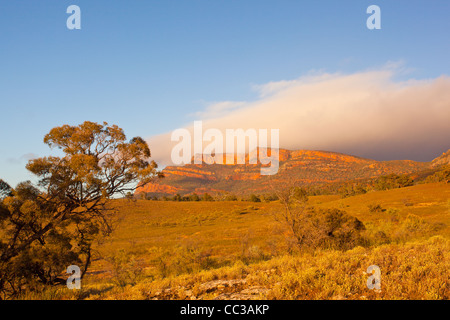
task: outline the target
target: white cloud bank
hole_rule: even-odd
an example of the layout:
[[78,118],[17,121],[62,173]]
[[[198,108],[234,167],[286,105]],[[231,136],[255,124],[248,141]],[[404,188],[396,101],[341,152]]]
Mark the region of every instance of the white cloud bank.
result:
[[[347,75],[339,74],[322,74],[304,77],[295,80],[275,82],[255,87],[260,94],[259,100],[250,102],[221,102],[211,105],[197,116],[208,116],[203,122],[203,128],[218,128],[225,134],[225,129],[280,129],[280,147],[288,149],[308,149],[340,152],[379,160],[408,159],[428,161],[450,148],[450,77],[442,76],[434,79],[422,80],[394,81],[395,69],[386,69],[362,72]],[[162,165],[171,165],[170,155],[172,148],[178,142],[171,142],[171,132],[148,138],[153,158]],[[185,127],[191,131],[193,122]]]

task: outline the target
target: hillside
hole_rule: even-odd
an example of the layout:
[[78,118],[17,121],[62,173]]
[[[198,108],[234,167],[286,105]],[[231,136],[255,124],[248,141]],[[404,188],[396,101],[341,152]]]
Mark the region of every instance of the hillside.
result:
[[331,152],[303,150],[292,150],[279,149],[280,158],[279,171],[275,176],[262,176],[260,172],[261,164],[248,164],[249,155],[246,155],[246,164],[238,165],[208,164],[208,159],[201,164],[190,164],[182,166],[169,166],[162,171],[166,177],[137,190],[136,194],[145,193],[151,196],[173,195],[177,193],[181,195],[194,193],[201,194],[206,192],[211,193],[230,192],[241,195],[253,193],[262,193],[271,192],[271,185],[284,185],[295,179],[296,184],[306,186],[310,185],[345,181],[350,180],[371,178],[392,173],[401,174],[416,172],[430,168],[430,163],[418,162],[408,160],[388,161],[378,161],[354,156]]
[[[449,299],[448,277],[450,238],[450,184],[432,183],[385,191],[373,192],[343,199],[337,196],[313,196],[308,203],[319,208],[340,208],[359,219],[365,224],[367,237],[374,237],[382,231],[392,240],[368,247],[358,247],[349,251],[318,251],[313,255],[287,255],[285,233],[270,213],[281,208],[279,202],[253,203],[242,201],[191,202],[114,200],[113,205],[118,209],[119,221],[113,234],[96,248],[96,258],[83,283],[83,289],[78,298],[101,299],[386,299]],[[370,264],[379,265],[383,273],[382,293],[371,292],[365,285],[367,278],[365,271]],[[369,211],[368,204],[379,204],[387,211],[374,213]],[[62,288],[60,293],[65,299],[71,292]],[[414,286],[420,280],[421,286]]]
[[448,150],[448,151],[444,153],[440,156],[432,161],[431,164],[432,167],[438,167],[443,165],[447,165],[450,164],[450,150]]

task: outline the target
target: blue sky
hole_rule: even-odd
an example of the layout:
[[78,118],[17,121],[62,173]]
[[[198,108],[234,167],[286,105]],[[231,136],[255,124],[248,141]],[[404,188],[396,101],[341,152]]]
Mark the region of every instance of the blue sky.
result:
[[[219,1],[129,1],[73,0],[9,1],[1,0],[0,5],[0,86],[1,132],[0,177],[13,185],[31,177],[24,168],[27,157],[48,155],[50,151],[42,141],[45,134],[53,127],[64,124],[78,124],[86,120],[119,124],[130,138],[137,135],[146,137],[167,132],[194,121],[194,115],[213,103],[223,101],[251,101],[259,97],[253,86],[272,82],[296,79],[312,71],[351,73],[381,67],[390,62],[402,62],[408,73],[396,75],[400,80],[437,78],[442,75],[450,75],[450,18],[450,2],[445,0],[425,1],[348,1],[265,1],[261,0]],[[79,5],[82,13],[82,30],[66,29],[66,8],[71,4]],[[371,3],[381,7],[381,30],[367,30],[366,25],[366,9]]]

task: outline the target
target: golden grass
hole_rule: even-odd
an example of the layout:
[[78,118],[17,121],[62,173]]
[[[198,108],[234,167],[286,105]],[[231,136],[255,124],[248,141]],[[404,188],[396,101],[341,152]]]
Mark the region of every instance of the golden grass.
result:
[[[335,251],[319,251],[314,254],[292,255],[283,255],[269,260],[247,265],[239,261],[230,266],[155,280],[144,279],[136,285],[123,288],[113,288],[109,291],[98,291],[100,294],[89,294],[89,299],[153,299],[162,292],[170,290],[164,299],[214,299],[224,293],[220,286],[209,292],[201,291],[202,284],[221,279],[244,279],[246,288],[258,288],[263,293],[253,297],[260,299],[373,299],[450,299],[450,281],[449,277],[450,259],[448,255],[450,247],[450,240],[438,235],[424,241],[416,241],[404,244],[392,244],[371,248],[357,247],[344,253]],[[369,290],[366,286],[368,276],[367,267],[374,264],[381,268],[381,290]],[[98,286],[85,289],[86,293],[90,293]]]
[[[45,294],[40,298],[87,299],[182,299],[189,298],[212,299],[229,291],[241,292],[243,287],[212,290],[212,292],[202,292],[200,284],[219,279],[245,279],[245,288],[252,288],[261,293],[254,298],[273,299],[449,299],[450,200],[450,184],[435,183],[385,191],[380,191],[342,199],[337,196],[318,196],[310,198],[309,203],[320,208],[338,208],[360,219],[367,227],[367,236],[372,237],[381,231],[391,238],[391,243],[373,242],[369,248],[358,247],[345,252],[317,250],[313,253],[287,254],[284,229],[273,219],[272,212],[281,209],[279,202],[257,203],[235,201],[227,202],[187,202],[114,200],[112,205],[118,209],[116,229],[111,237],[103,240],[96,248],[97,254],[89,273],[83,281],[83,289],[79,292],[60,291]],[[382,289],[379,293],[366,288],[366,271],[371,264],[380,266],[382,274]],[[382,212],[370,212],[368,206],[372,204],[378,204],[386,210]],[[170,290],[166,295],[157,294],[163,290]],[[32,295],[24,298],[37,298]]]

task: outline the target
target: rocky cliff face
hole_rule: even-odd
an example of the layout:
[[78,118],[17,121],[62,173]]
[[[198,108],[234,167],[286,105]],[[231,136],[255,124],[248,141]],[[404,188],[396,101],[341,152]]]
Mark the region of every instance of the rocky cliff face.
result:
[[[293,179],[300,185],[308,185],[357,179],[371,178],[391,173],[401,174],[415,172],[429,167],[431,163],[425,163],[406,160],[392,161],[377,161],[333,152],[302,150],[292,150],[279,149],[279,170],[277,174],[272,176],[264,176],[260,174],[261,165],[259,161],[255,164],[249,164],[250,160],[258,156],[255,152],[248,154],[234,157],[234,163],[236,163],[239,156],[244,159],[246,164],[212,164],[214,159],[209,156],[196,155],[191,162],[202,160],[202,164],[190,164],[182,166],[173,166],[167,167],[163,170],[165,177],[136,191],[136,193],[145,193],[158,196],[179,194],[202,193],[231,192],[237,194],[264,193],[271,193],[270,184],[283,184]],[[225,163],[226,157],[222,155],[214,155],[217,160],[220,156]]]
[[434,167],[438,167],[442,165],[446,165],[450,164],[450,150],[448,150],[448,151],[444,153],[439,157],[433,160],[431,166]]

